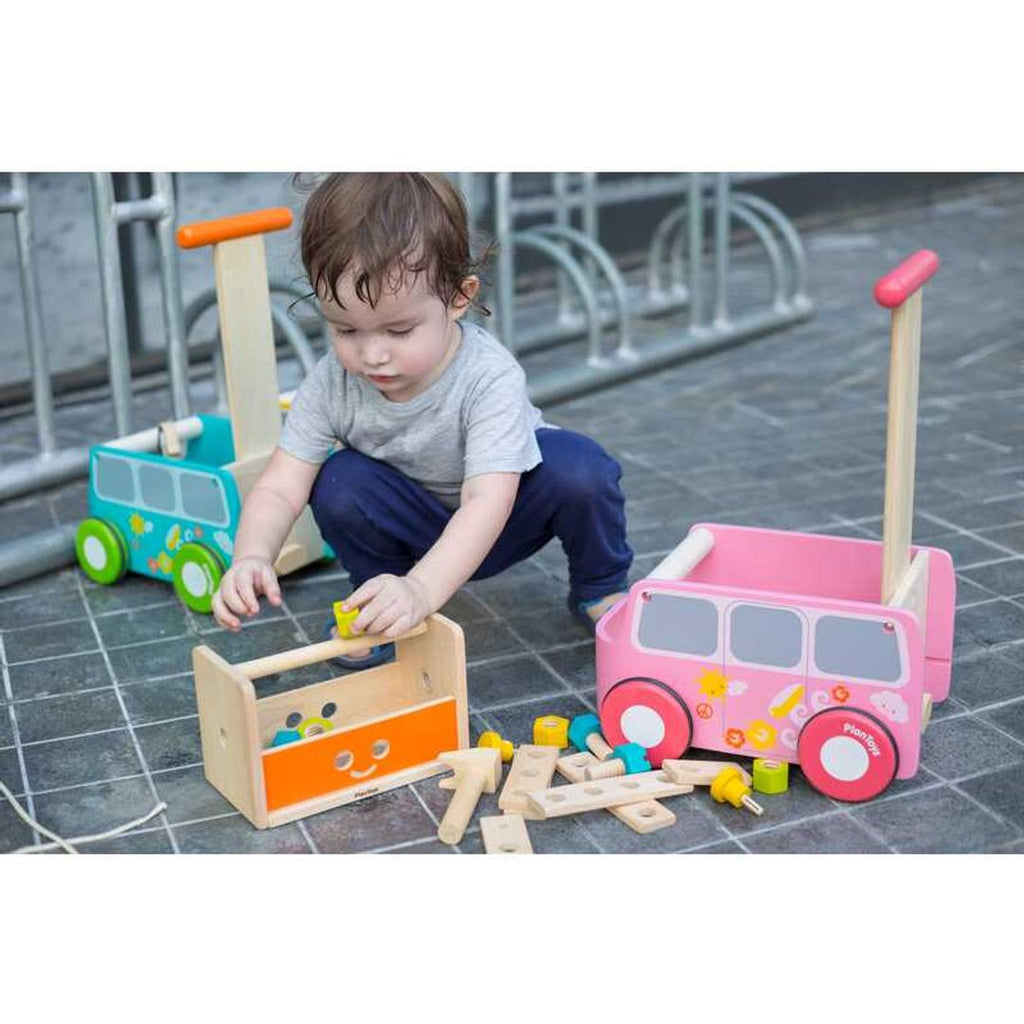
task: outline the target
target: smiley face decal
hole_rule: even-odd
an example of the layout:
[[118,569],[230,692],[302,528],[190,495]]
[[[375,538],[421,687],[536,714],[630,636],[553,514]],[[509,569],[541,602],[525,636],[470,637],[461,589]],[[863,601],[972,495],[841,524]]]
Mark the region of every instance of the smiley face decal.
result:
[[340,771],[347,771],[353,779],[361,780],[371,775],[376,771],[379,762],[383,761],[390,752],[390,744],[387,739],[379,738],[374,741],[370,748],[370,755],[374,761],[366,769],[354,769],[355,757],[352,751],[347,749],[339,752],[334,759],[335,768]]

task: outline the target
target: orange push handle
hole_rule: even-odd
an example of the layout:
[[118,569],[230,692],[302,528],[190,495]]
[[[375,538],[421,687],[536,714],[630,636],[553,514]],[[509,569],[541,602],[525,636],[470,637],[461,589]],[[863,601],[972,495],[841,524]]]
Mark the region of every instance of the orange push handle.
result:
[[177,233],[178,245],[185,249],[190,249],[215,244],[229,240],[284,229],[290,226],[293,220],[292,212],[286,208],[280,207],[249,212],[228,217],[181,226]]

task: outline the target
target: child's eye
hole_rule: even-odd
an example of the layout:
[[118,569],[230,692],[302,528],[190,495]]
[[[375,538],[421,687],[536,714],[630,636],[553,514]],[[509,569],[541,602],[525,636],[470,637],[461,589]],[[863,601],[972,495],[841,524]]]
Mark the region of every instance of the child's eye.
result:
[[414,328],[410,327],[402,330],[393,329],[388,332],[394,336],[404,336],[410,334]]

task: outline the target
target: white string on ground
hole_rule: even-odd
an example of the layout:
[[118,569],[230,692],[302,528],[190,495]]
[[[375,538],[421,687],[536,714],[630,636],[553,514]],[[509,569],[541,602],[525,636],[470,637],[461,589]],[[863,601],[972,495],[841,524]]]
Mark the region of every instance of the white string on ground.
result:
[[74,846],[99,841],[120,835],[145,823],[166,809],[166,803],[161,802],[144,816],[100,834],[76,837],[65,840],[36,821],[24,810],[4,783],[0,781],[0,792],[7,800],[22,820],[34,830],[54,841],[47,844],[26,846],[10,851],[15,854],[37,853],[59,848],[70,854],[80,853]]

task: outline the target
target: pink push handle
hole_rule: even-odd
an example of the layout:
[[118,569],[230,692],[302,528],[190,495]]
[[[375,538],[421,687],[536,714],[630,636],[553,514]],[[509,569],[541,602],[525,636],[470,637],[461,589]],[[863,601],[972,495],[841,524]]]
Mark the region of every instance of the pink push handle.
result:
[[905,260],[876,283],[873,294],[876,301],[882,306],[890,309],[899,306],[928,281],[939,268],[940,262],[937,254],[929,250],[921,250]]

